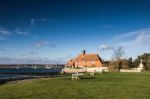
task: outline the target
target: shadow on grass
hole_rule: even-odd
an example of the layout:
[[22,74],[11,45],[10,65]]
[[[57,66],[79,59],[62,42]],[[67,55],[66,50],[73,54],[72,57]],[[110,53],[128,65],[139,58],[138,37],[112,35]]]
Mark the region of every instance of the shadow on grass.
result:
[[95,77],[83,77],[79,78],[84,80],[85,79],[95,79]]

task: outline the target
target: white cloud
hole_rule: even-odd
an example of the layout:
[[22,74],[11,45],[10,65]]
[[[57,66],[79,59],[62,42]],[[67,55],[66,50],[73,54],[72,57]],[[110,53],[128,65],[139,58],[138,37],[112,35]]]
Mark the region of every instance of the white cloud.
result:
[[0,64],[62,64],[66,62],[63,60],[59,60],[64,58],[62,58],[50,59],[46,57],[25,57],[20,56],[16,57],[0,57]]
[[56,20],[48,18],[41,18],[39,19],[30,19],[30,25],[33,26],[36,24],[34,23],[43,22],[49,22],[56,23]]
[[49,42],[47,41],[39,41],[35,43],[35,47],[39,48],[44,47],[44,46],[49,44]]
[[146,45],[150,45],[150,31],[149,34],[145,33],[143,33],[137,36],[135,40],[135,42],[141,44]]
[[144,46],[148,44],[149,44],[150,40],[150,28],[146,28],[148,29],[143,29],[136,31],[131,32],[123,34],[124,35],[118,35],[113,38],[115,40],[118,42],[118,41],[122,44],[126,44],[134,46],[140,45]]
[[101,46],[100,44],[100,49],[103,50],[109,50],[113,49],[113,47],[108,45],[102,44]]
[[23,35],[27,36],[31,34],[30,33],[26,31],[22,31],[21,29],[17,28],[16,27],[15,32],[19,35]]
[[39,56],[39,54],[38,53],[34,51],[31,51],[29,52],[21,55],[17,58],[36,58],[34,57],[38,58]]
[[[142,53],[146,53],[146,52],[150,53],[149,48],[150,50],[150,28],[145,28],[147,29],[143,29],[127,33],[121,34],[123,35],[118,35],[113,38],[113,41],[112,41],[115,46],[122,46],[125,50],[126,53],[128,57],[132,57],[131,56],[135,58],[140,54]],[[113,42],[114,41],[116,42]]]
[[37,48],[41,48],[47,46],[48,47],[55,48],[56,46],[56,44],[52,43],[48,42],[50,41],[43,40],[45,41],[38,41],[33,45]]
[[131,32],[126,33],[119,35],[114,36],[113,39],[127,39],[131,38],[131,39],[135,38],[141,34],[150,34],[150,28],[145,28],[147,29],[143,29]]

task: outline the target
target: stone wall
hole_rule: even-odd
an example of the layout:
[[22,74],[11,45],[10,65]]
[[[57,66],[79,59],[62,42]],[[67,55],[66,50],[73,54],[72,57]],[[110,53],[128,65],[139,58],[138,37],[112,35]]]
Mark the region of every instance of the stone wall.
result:
[[64,74],[65,73],[75,73],[80,72],[78,73],[85,72],[108,72],[108,67],[92,67],[94,68],[90,68],[76,69],[67,69],[69,68],[63,69]]

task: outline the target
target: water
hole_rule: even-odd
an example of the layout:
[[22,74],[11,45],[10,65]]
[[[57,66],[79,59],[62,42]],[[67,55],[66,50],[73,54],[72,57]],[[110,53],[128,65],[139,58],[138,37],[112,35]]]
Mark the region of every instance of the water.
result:
[[37,69],[33,68],[19,68],[21,69],[13,68],[0,68],[0,81],[6,79],[13,79],[20,78],[31,77],[34,73],[34,75],[38,75],[41,74],[39,75],[50,74],[59,74],[62,70],[62,68],[48,68],[50,69],[42,68],[35,68]]
[[0,74],[0,79],[6,79],[17,78],[19,76],[15,75],[11,75],[5,74]]
[[32,74],[41,73],[60,73],[62,70],[62,68],[52,68],[48,69],[44,68],[36,68],[38,69],[30,68],[19,68],[21,69],[13,68],[0,68],[0,74],[4,74],[2,73],[7,74],[30,74],[34,73]]

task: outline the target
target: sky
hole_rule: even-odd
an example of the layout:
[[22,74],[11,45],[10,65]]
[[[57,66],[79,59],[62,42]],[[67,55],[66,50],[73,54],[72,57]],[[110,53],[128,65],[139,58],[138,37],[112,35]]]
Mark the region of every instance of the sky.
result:
[[150,15],[150,0],[0,0],[0,64],[29,63],[37,63],[41,64],[43,63],[47,64],[60,63],[65,63],[69,59],[74,57],[81,53],[84,48],[87,53],[94,53],[99,54],[102,59],[107,60],[111,60],[114,49],[121,46],[125,51],[124,58],[128,58],[131,57],[135,58],[141,54],[150,52]]

